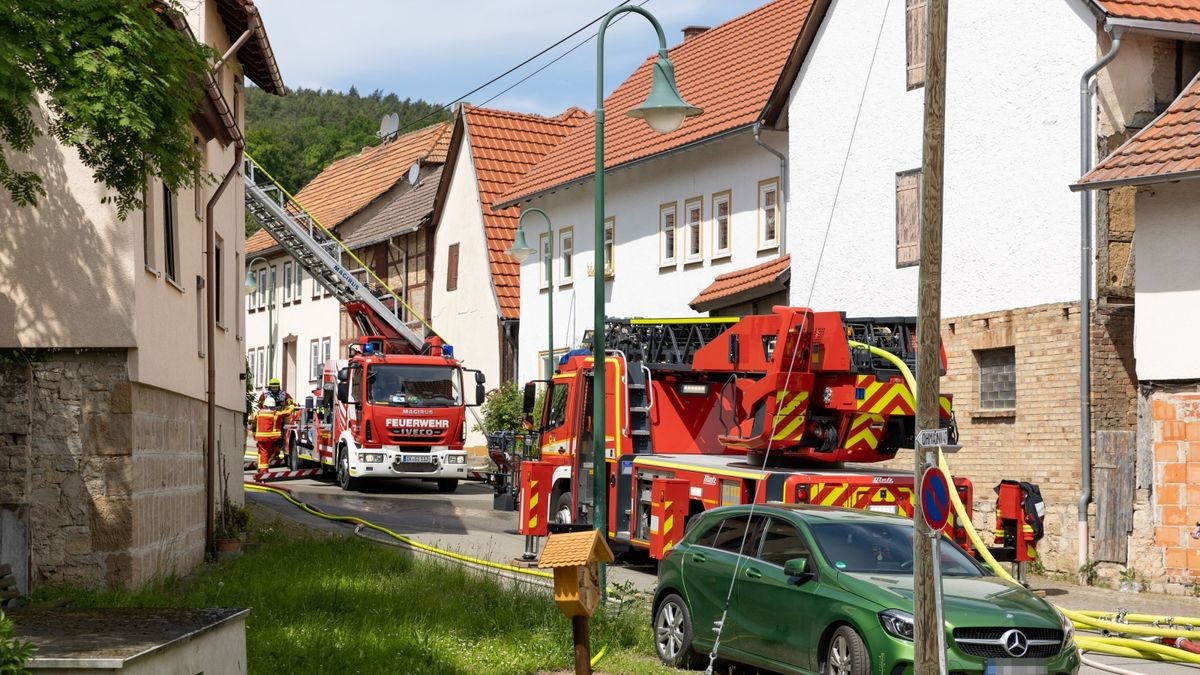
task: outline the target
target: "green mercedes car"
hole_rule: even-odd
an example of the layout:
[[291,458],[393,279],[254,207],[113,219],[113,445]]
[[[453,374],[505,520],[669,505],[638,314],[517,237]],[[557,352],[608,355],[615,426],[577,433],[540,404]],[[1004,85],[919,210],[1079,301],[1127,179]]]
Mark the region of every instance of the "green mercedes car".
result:
[[[786,673],[832,673],[854,675],[911,673],[913,669],[913,631],[912,520],[868,511],[801,506],[743,505],[713,509],[695,516],[682,540],[661,562],[652,616],[656,647],[660,660],[675,667],[705,666],[716,641],[719,659]],[[1076,673],[1080,664],[1070,622],[1052,606],[1023,587],[995,577],[949,539],[941,539],[940,552],[944,599],[946,666],[949,673]]]

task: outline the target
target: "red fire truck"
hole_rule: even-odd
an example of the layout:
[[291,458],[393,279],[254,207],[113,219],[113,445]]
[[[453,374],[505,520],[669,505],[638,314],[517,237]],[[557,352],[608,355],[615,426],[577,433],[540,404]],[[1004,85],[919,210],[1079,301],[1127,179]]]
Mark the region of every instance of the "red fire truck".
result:
[[[656,319],[610,319],[606,325],[606,374],[605,475],[608,537],[614,546],[647,549],[658,558],[678,539],[690,514],[721,505],[755,502],[813,503],[912,514],[913,473],[869,466],[892,458],[900,448],[913,447],[916,402],[895,365],[868,350],[870,346],[894,354],[915,370],[916,328],[912,318],[845,319],[841,313],[778,306],[771,314],[738,318]],[[593,522],[592,388],[593,354],[583,350],[566,355],[548,383],[540,412],[528,420],[541,435],[539,460],[521,463],[519,503],[521,534],[536,535]],[[941,424],[955,434],[949,396],[941,397]],[[955,484],[965,504],[971,504],[971,483],[959,478]],[[526,412],[533,407],[537,382],[525,386]]]
[[[408,341],[382,335],[388,328],[375,321],[372,313],[356,303],[348,303],[347,310],[368,334],[349,347],[348,359],[332,359],[324,365],[319,396],[307,396],[304,407],[296,412],[286,433],[289,468],[298,470],[311,461],[334,473],[338,484],[345,490],[355,489],[362,480],[373,478],[415,478],[437,482],[439,490],[452,493],[467,475],[467,454],[463,449],[466,433],[466,406],[481,404],[484,396],[484,380],[482,372],[464,368],[453,357],[452,349],[435,337],[427,339],[421,353],[414,353]],[[474,373],[475,390],[472,403],[465,402],[463,373]]]

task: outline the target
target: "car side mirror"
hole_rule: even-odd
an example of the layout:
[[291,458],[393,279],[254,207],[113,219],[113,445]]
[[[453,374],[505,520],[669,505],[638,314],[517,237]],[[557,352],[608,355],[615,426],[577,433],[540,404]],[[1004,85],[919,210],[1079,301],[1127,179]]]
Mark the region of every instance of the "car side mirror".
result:
[[339,403],[345,404],[349,404],[349,385],[348,381],[339,381],[337,385],[337,399]]
[[802,580],[811,578],[812,574],[809,570],[809,560],[806,556],[787,560],[784,565],[784,574],[790,577],[797,577]]

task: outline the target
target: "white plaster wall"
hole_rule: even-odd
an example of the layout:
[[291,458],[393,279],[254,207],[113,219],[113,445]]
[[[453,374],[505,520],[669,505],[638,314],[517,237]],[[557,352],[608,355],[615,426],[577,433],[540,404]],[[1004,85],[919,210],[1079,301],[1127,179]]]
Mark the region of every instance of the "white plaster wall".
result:
[[1200,353],[1195,350],[1193,337],[1200,332],[1200,267],[1195,260],[1200,247],[1200,228],[1195,217],[1200,210],[1200,181],[1190,180],[1140,189],[1136,204],[1136,269],[1134,349],[1136,374],[1139,380],[1200,379]]
[[[432,281],[433,285],[430,322],[445,341],[454,346],[456,356],[466,367],[483,370],[489,390],[500,386],[500,346],[499,311],[493,288],[477,180],[468,133],[460,147],[440,221],[437,225]],[[459,246],[457,290],[447,291],[448,248],[456,242]],[[468,430],[467,446],[486,446],[486,439],[482,433]],[[466,390],[469,402],[474,394],[474,386],[468,378]],[[472,416],[468,427],[476,424]]]
[[[1079,198],[1067,188],[1079,176],[1078,79],[1096,58],[1094,16],[1076,1],[1016,0],[1001,11],[988,2],[957,3],[949,14],[943,266],[943,317],[1077,299],[1079,294]],[[917,267],[895,268],[895,173],[921,167],[923,89],[905,90],[905,3],[891,2],[870,81],[866,80],[885,4],[884,0],[835,0],[793,90],[789,110],[791,172],[788,221],[793,262],[792,302],[858,314],[916,313]],[[850,134],[865,82],[866,91],[856,137],[850,147]],[[834,199],[849,145],[849,158],[835,211]],[[828,223],[828,243],[817,266]]]
[[[780,177],[780,160],[755,144],[749,129],[734,136],[608,174],[605,185],[607,217],[615,217],[614,277],[605,283],[608,316],[697,316],[687,304],[719,274],[749,267],[776,257],[778,250],[757,250],[758,181]],[[542,208],[549,214],[556,234],[564,228],[574,228],[574,282],[568,286],[558,283],[560,271],[557,239],[554,288],[555,350],[579,346],[584,331],[592,328],[594,285],[586,270],[593,260],[593,191],[590,179],[584,185],[567,188],[522,205]],[[518,377],[521,382],[538,377],[538,354],[547,350],[547,292],[541,289],[541,250],[522,264],[521,284],[522,306]],[[704,259],[699,263],[683,264],[683,203],[694,197],[703,197]],[[712,260],[712,194],[731,191],[731,257]],[[677,205],[679,263],[670,268],[659,268],[659,206],[674,201]],[[534,215],[526,218],[528,243],[538,249],[540,236],[546,232],[544,220]],[[764,132],[763,140],[783,152],[785,140],[782,133]]]
[[[310,344],[312,340],[330,339],[332,357],[339,357],[339,302],[332,296],[313,299],[315,281],[306,271],[302,284],[299,302],[285,304],[283,288],[283,263],[293,260],[289,255],[277,254],[268,259],[275,268],[275,301],[270,314],[263,308],[250,313],[244,300],[241,309],[245,314],[246,336],[243,358],[248,350],[262,348],[266,354],[269,340],[268,321],[277,324],[275,349],[272,368],[273,375],[281,378],[285,354],[283,339],[291,334],[296,335],[296,373],[289,391],[297,402],[302,404],[304,399],[317,384],[309,378],[311,370]],[[258,259],[252,267],[256,272],[265,268],[265,263]],[[264,372],[263,382],[255,382],[257,388],[263,387],[268,376]],[[323,364],[323,359],[319,355],[318,362]]]

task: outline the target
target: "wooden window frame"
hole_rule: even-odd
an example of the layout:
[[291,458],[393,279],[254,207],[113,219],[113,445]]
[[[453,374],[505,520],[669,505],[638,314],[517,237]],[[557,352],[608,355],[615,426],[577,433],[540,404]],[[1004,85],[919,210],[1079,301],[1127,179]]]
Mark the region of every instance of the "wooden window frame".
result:
[[613,278],[615,271],[615,217],[607,217],[604,222],[604,278]]
[[[684,234],[685,251],[683,261],[685,265],[704,262],[705,257],[704,234],[704,202],[703,197],[697,196],[684,201],[685,222],[683,226]],[[697,217],[695,221],[690,220],[693,207],[697,210]],[[692,253],[693,248],[698,249],[696,253]]]
[[[896,173],[895,184],[895,218],[896,226],[895,233],[896,241],[895,252],[896,268],[901,268],[919,266],[920,250],[919,244],[922,214],[921,185],[921,169],[917,168]],[[902,200],[902,194],[913,190],[915,194],[915,203],[912,208],[916,221],[912,226],[912,236],[914,240],[910,245],[905,236],[908,226],[903,219],[904,207]],[[915,177],[916,183],[915,187],[902,187],[902,182]],[[911,258],[901,253],[910,247],[912,248]]]
[[[658,226],[659,234],[659,268],[676,267],[679,261],[678,250],[678,233],[677,202],[660,203],[659,210]],[[667,221],[668,215],[671,219],[669,238]],[[671,256],[667,255],[668,240],[670,242]]]
[[[712,222],[711,232],[712,236],[712,259],[716,260],[730,257],[732,253],[732,194],[730,189],[712,194],[710,205],[710,215]],[[718,216],[718,206],[723,202],[726,206],[726,212],[724,228],[726,232],[726,240],[727,246],[723,249],[719,247],[719,232],[722,228]]]
[[552,231],[539,235],[539,252],[541,256],[541,263],[539,267],[539,289],[544,290],[549,289],[553,281],[551,277],[552,267],[553,246]]
[[[757,249],[761,252],[779,248],[779,243],[780,203],[779,205],[780,183],[779,177],[759,181],[757,185]],[[766,230],[768,221],[765,195],[774,191],[775,199],[773,208],[775,235],[772,239],[766,237]]]

